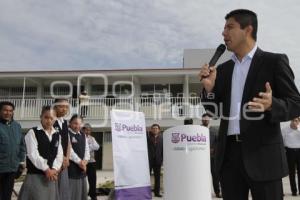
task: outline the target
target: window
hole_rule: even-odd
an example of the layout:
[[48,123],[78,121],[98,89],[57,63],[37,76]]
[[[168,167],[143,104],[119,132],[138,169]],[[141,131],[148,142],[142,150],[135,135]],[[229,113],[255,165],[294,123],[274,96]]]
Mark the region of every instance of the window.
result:
[[23,87],[12,87],[11,90],[11,97],[22,97],[23,95]]
[[115,91],[114,91],[116,95],[124,96],[128,96],[132,94],[132,85],[128,84],[119,84],[115,85]]
[[[21,86],[17,87],[0,87],[0,98],[6,98],[4,99],[11,98],[22,98],[23,96],[23,87]],[[32,98],[36,98],[37,92],[37,87],[31,86],[29,86],[25,88],[25,98],[29,99]]]
[[93,96],[99,96],[104,94],[105,90],[105,86],[103,85],[92,85],[91,87],[91,91],[90,95]]
[[155,92],[154,88],[154,84],[144,84],[146,85],[141,85],[141,92],[144,93],[154,93]]
[[112,141],[112,136],[111,132],[104,132],[103,137],[103,143],[105,144],[113,142]]
[[32,98],[36,97],[37,93],[37,87],[26,87],[25,90],[25,96],[28,97],[34,97]]
[[180,96],[181,93],[182,95],[183,91],[183,84],[171,84],[170,87],[170,92],[174,98],[175,97]]
[[9,87],[0,87],[0,98],[3,98],[1,99],[5,98],[9,98]]
[[[53,91],[54,95],[69,95],[70,93],[70,87],[67,85],[62,85],[56,84],[55,86],[54,84]],[[51,97],[50,90],[50,86],[45,86],[43,92],[45,97]]]

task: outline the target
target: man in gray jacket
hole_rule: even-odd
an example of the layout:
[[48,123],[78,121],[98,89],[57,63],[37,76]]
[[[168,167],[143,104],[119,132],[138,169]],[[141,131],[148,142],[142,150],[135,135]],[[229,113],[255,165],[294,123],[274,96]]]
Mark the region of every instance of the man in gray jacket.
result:
[[19,165],[25,160],[25,150],[24,137],[22,133],[20,124],[13,120],[13,114],[15,106],[10,102],[0,102],[0,200],[10,200],[13,191],[15,175],[18,170]]

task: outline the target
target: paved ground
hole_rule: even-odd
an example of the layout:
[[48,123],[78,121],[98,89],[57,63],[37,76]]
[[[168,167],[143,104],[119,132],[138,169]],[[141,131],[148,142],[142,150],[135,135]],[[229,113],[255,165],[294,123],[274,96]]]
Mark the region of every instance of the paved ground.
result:
[[[113,180],[113,172],[111,171],[98,171],[97,174],[97,181],[98,183],[102,183],[108,180]],[[288,178],[284,178],[283,180],[284,188],[285,197],[283,198],[286,200],[300,200],[300,196],[295,197],[291,196],[291,193],[289,187],[289,182]],[[15,186],[15,190],[18,192],[20,188],[21,183],[17,183]],[[98,196],[98,200],[107,200],[107,196]],[[153,200],[160,200],[164,198],[158,198],[154,197]],[[218,200],[218,198],[215,198],[213,194],[213,200]],[[16,198],[14,195],[13,200],[17,199]],[[152,180],[151,180],[153,184],[153,177],[151,177]],[[251,198],[252,197],[248,198],[251,199]]]

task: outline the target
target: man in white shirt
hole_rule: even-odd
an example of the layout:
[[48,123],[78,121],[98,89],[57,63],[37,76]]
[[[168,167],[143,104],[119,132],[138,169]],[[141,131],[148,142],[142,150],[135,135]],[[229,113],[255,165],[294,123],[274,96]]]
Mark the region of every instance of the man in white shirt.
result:
[[292,193],[293,196],[297,196],[297,188],[295,179],[296,169],[297,167],[298,181],[298,190],[300,194],[300,128],[299,126],[300,122],[300,118],[298,117],[290,121],[290,126],[288,126],[282,129],[282,133],[283,137],[284,145],[286,148],[286,152],[289,170],[289,175],[290,185]]
[[88,161],[87,168],[87,173],[89,186],[89,190],[88,194],[91,198],[91,200],[95,200],[97,199],[96,190],[97,177],[96,174],[96,168],[95,151],[97,151],[98,150],[100,146],[99,145],[93,136],[91,136],[92,130],[92,128],[90,124],[87,123],[83,125],[82,131],[86,136],[86,137],[90,152],[90,160]]
[[80,113],[81,117],[86,118],[88,113],[89,100],[90,96],[88,95],[86,90],[85,90],[80,94],[79,98],[80,102]]

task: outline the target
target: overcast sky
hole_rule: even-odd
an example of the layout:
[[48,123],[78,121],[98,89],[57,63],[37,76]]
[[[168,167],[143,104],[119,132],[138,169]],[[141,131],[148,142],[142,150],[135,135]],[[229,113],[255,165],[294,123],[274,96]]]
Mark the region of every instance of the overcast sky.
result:
[[193,48],[215,48],[222,40],[221,33],[225,22],[224,17],[230,10],[238,8],[246,8],[254,10],[258,15],[259,24],[258,39],[258,45],[264,50],[276,52],[284,52],[289,56],[291,65],[295,73],[297,80],[300,80],[300,71],[298,66],[300,62],[300,28],[299,24],[300,16],[300,2],[296,0],[250,0],[240,1],[234,0],[228,1],[202,0],[93,0],[0,0],[0,71],[23,70],[91,69],[150,68],[181,67],[183,50]]

